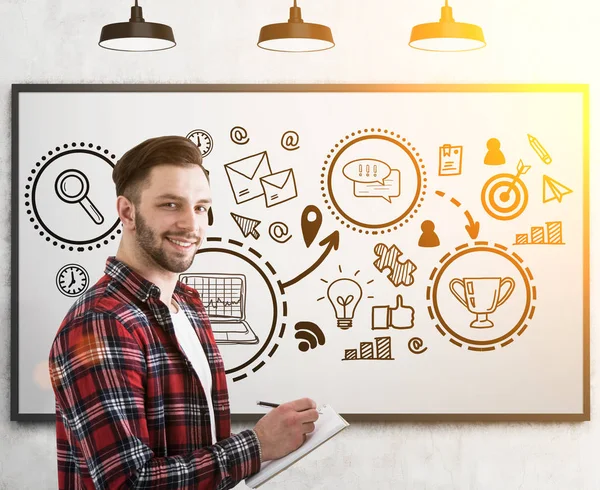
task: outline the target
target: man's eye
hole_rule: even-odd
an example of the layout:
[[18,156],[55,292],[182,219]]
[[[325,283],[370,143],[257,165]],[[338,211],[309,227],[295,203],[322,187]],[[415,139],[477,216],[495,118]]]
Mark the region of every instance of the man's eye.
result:
[[175,208],[176,206],[176,204],[171,202],[172,203],[167,203],[163,204],[163,207],[171,208]]
[[206,206],[198,206],[197,210],[198,209],[201,212],[207,212],[208,210]]

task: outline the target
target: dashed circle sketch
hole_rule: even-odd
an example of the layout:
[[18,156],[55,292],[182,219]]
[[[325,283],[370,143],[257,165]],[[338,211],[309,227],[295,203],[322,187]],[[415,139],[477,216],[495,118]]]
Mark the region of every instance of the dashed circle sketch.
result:
[[491,351],[500,347],[506,347],[525,332],[534,315],[537,290],[533,283],[534,276],[521,257],[501,244],[484,241],[477,241],[472,244],[462,244],[439,259],[439,265],[432,270],[426,293],[429,317],[435,321],[437,330],[453,344],[474,351]]
[[[287,304],[284,289],[272,265],[255,249],[235,240],[226,240],[219,237],[207,237],[206,245],[198,251],[194,262],[188,271],[180,276],[180,280],[198,290],[210,320],[214,336],[224,361],[226,374],[234,375],[233,382],[240,381],[262,368],[277,351],[286,330]],[[266,318],[271,311],[270,321]]]
[[119,219],[114,206],[114,184],[112,180],[112,173],[116,156],[106,149],[92,143],[74,142],[56,147],[38,160],[30,171],[23,195],[27,218],[39,236],[49,243],[64,250],[82,252],[94,250],[115,240],[121,232]]
[[410,221],[418,212],[426,195],[427,181],[425,166],[420,154],[407,138],[393,131],[379,128],[367,128],[358,130],[347,135],[334,144],[327,155],[321,173],[320,188],[327,211],[343,226],[359,233],[378,235],[395,231]]

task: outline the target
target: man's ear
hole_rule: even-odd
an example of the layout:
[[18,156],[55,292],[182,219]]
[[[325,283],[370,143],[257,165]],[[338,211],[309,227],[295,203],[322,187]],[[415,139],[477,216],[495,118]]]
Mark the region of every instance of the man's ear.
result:
[[123,224],[124,229],[127,229],[133,231],[135,230],[135,205],[128,199],[123,195],[117,197],[116,205],[119,218]]

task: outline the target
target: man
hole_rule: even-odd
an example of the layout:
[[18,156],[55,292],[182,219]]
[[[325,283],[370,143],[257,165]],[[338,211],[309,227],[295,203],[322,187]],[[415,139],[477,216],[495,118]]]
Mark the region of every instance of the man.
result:
[[123,235],[116,257],[108,257],[104,276],[74,304],[60,326],[50,352],[50,371],[55,397],[59,489],[228,489],[259,470],[262,461],[282,457],[301,445],[319,417],[313,401],[306,398],[278,406],[260,420],[254,428],[232,436],[230,429],[230,413],[224,366],[209,325],[208,317],[197,292],[177,280],[179,274],[189,268],[205,235],[211,201],[209,181],[198,148],[186,138],[174,136],[149,139],[127,152],[117,163],[112,174],[117,193],[117,211],[123,226]]

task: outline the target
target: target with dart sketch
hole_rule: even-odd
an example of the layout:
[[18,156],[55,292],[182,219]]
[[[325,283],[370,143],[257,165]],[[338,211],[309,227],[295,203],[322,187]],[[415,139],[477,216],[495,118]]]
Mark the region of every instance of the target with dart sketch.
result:
[[526,174],[531,167],[526,165],[520,160],[517,166],[517,171],[516,175],[506,173],[498,174],[489,179],[483,187],[481,197],[482,204],[486,212],[492,217],[499,220],[510,220],[519,216],[526,208],[528,201],[528,191],[526,186],[520,178],[522,175]]

